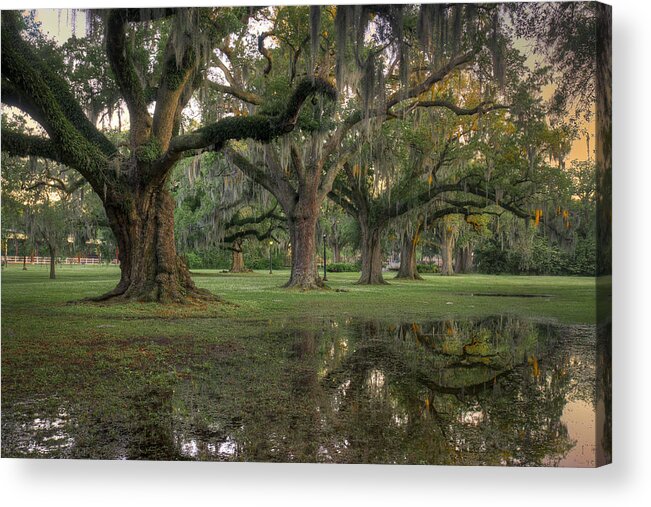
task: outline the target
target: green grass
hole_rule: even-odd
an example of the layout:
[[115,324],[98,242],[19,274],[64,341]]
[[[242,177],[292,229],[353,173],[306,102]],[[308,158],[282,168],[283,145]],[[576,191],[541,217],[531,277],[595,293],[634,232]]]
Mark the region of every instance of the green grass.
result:
[[[389,286],[355,286],[358,273],[332,273],[328,275],[329,290],[306,292],[281,289],[288,276],[288,271],[275,271],[273,275],[263,272],[240,274],[221,273],[213,270],[196,270],[193,275],[197,284],[223,297],[227,304],[184,308],[179,306],[160,307],[154,304],[94,305],[90,304],[68,305],[64,303],[103,293],[117,284],[119,273],[116,267],[64,267],[59,270],[58,279],[52,281],[47,278],[47,270],[42,267],[31,267],[27,272],[13,266],[3,271],[3,317],[13,320],[19,316],[57,319],[57,315],[66,319],[150,317],[210,317],[233,318],[239,321],[297,318],[336,318],[344,316],[372,318],[388,318],[397,317],[408,319],[477,316],[505,313],[522,316],[553,319],[563,323],[595,323],[595,282],[593,278],[579,277],[552,277],[465,275],[449,277],[425,273],[423,281],[397,281],[388,273]],[[550,298],[470,297],[472,293],[527,294],[547,294]]]
[[[163,408],[146,404],[153,400],[176,399],[173,410],[192,412],[193,431],[212,416],[188,409],[188,399],[218,392],[220,411],[233,419],[258,417],[258,410],[274,414],[284,392],[283,381],[291,372],[287,360],[297,337],[286,329],[316,330],[326,318],[337,321],[375,320],[398,323],[505,314],[567,324],[592,324],[595,320],[595,281],[591,278],[495,276],[473,275],[449,277],[426,275],[423,281],[408,282],[392,280],[385,286],[356,286],[356,273],[329,273],[329,290],[306,292],[282,289],[289,272],[229,274],[204,269],[194,273],[197,284],[223,297],[223,303],[184,305],[71,303],[109,290],[116,285],[120,271],[114,267],[60,267],[57,280],[49,280],[47,268],[12,266],[2,271],[2,361],[3,455],[26,455],[24,438],[35,438],[23,430],[36,419],[53,418],[62,411],[75,421],[76,457],[111,457],[128,453],[120,448],[132,428]],[[468,296],[480,292],[511,294],[544,294],[550,297],[534,298]],[[50,434],[48,442],[60,442],[60,435]],[[71,451],[61,448],[60,456],[68,456]],[[151,424],[160,429],[161,421]]]

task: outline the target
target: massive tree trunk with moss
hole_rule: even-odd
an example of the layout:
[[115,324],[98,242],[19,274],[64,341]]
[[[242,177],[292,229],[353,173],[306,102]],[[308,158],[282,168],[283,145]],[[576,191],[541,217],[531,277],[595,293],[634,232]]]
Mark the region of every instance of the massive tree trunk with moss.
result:
[[331,183],[324,182],[322,160],[311,159],[306,165],[295,146],[292,150],[292,166],[296,173],[296,182],[290,182],[279,161],[279,157],[274,148],[268,145],[265,150],[265,160],[259,164],[253,163],[238,151],[228,148],[224,151],[230,160],[248,176],[263,186],[276,197],[286,215],[291,245],[291,272],[289,280],[283,287],[301,289],[305,290],[321,288],[325,285],[319,275],[316,260],[316,230],[321,206],[330,188]]
[[292,254],[291,261],[291,273],[290,278],[285,286],[303,289],[310,289],[323,287],[323,282],[318,273],[316,261],[316,225],[318,218],[318,210],[311,210],[307,213],[297,213],[290,217],[288,221],[291,241]]
[[110,225],[118,244],[121,273],[120,280],[116,288],[98,299],[105,299],[118,296],[127,299],[135,299],[143,301],[182,302],[190,298],[212,298],[207,291],[197,289],[191,278],[187,265],[177,253],[175,247],[173,218],[174,214],[174,201],[166,188],[159,186],[148,186],[136,193],[118,194],[111,192],[104,201],[105,208]]
[[[203,80],[203,73],[208,64],[200,55],[209,55],[211,44],[225,37],[228,29],[211,17],[203,18],[200,10],[177,25],[162,46],[160,69],[157,86],[147,89],[134,64],[133,50],[127,36],[131,24],[180,14],[176,9],[111,9],[104,14],[107,59],[129,113],[130,126],[128,147],[119,150],[87,117],[69,84],[49,66],[21,36],[22,23],[19,13],[6,10],[2,14],[2,103],[22,110],[42,126],[49,137],[40,137],[2,128],[2,150],[10,155],[43,157],[62,163],[78,171],[102,200],[110,226],[118,242],[121,276],[116,288],[97,299],[117,298],[164,302],[213,297],[195,287],[187,267],[177,254],[174,239],[174,205],[167,188],[167,180],[176,163],[185,153],[200,150],[221,150],[230,139],[255,139],[264,143],[293,130],[304,102],[315,93],[334,98],[334,88],[322,79],[303,79],[289,97],[285,109],[276,115],[252,115],[244,117],[228,117],[187,134],[179,134],[182,112]],[[246,22],[251,11],[244,10],[241,21]],[[155,99],[153,114],[149,104]]]
[[[318,186],[319,180],[314,178],[302,183],[296,200],[290,201],[291,205],[284,209],[288,219],[292,255],[290,279],[285,286],[289,288],[311,289],[323,287],[323,282],[319,275],[316,260],[316,230],[320,207],[325,197],[319,195]],[[287,202],[283,201],[287,207]]]
[[382,263],[383,255],[382,257],[381,241],[384,228],[383,224],[374,223],[370,221],[368,216],[361,214],[358,217],[361,235],[361,274],[357,283],[365,285],[378,285],[388,283],[383,279],[382,270],[383,265]]
[[419,217],[413,231],[404,231],[402,237],[399,269],[396,278],[410,280],[423,280],[417,270],[416,251],[419,241],[423,226],[423,218]]

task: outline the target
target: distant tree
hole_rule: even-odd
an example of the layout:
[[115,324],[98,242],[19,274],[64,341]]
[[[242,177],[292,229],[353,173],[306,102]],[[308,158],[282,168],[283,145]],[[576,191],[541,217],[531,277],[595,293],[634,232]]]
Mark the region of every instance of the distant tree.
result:
[[246,240],[256,240],[260,242],[268,240],[278,241],[275,235],[284,230],[286,219],[282,215],[274,198],[263,188],[244,176],[237,168],[230,165],[222,158],[215,157],[213,153],[184,160],[172,176],[172,192],[177,202],[175,213],[176,235],[178,248],[182,252],[192,249],[226,248],[232,252],[231,272],[240,272],[245,271],[243,249]]
[[65,198],[53,201],[47,195],[43,202],[33,205],[29,210],[29,217],[31,228],[34,234],[44,242],[48,249],[50,258],[50,279],[56,279],[56,260],[59,253],[67,241],[70,224],[71,214],[70,205]]
[[46,244],[50,258],[50,279],[56,278],[56,259],[67,243],[68,237],[72,235],[83,225],[90,225],[92,221],[88,199],[84,199],[82,188],[86,184],[84,180],[73,176],[68,168],[43,160],[32,157],[28,159],[11,159],[5,162],[3,168],[3,186],[2,191],[3,221],[10,220],[16,230],[21,230],[26,236],[33,247],[38,243]]

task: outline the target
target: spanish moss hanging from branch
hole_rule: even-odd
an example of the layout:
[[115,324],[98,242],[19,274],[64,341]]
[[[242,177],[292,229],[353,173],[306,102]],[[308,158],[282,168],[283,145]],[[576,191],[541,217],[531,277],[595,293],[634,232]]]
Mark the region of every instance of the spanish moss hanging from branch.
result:
[[310,34],[311,50],[310,59],[311,75],[314,76],[317,62],[321,30],[321,6],[310,6]]

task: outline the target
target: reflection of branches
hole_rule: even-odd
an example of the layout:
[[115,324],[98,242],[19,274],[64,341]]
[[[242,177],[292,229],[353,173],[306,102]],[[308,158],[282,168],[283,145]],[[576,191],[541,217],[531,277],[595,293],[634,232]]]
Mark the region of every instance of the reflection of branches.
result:
[[[435,378],[438,372],[486,366],[482,364],[468,365],[465,360],[485,356],[472,354],[467,350],[458,354],[442,354],[432,349],[425,326],[402,325],[390,330],[388,336],[379,323],[365,323],[355,332],[363,342],[345,357],[337,367],[329,371],[323,381],[328,387],[346,385],[351,394],[346,396],[354,405],[355,415],[359,412],[359,401],[368,397],[366,380],[372,371],[381,371],[386,392],[381,402],[392,414],[400,414],[403,409],[409,415],[432,414],[432,423],[443,436],[447,451],[454,453],[454,463],[484,464],[541,465],[563,456],[574,444],[569,440],[567,430],[560,419],[571,384],[569,376],[552,361],[540,361],[540,365],[552,364],[541,377],[533,375],[527,364],[514,364],[512,356],[507,354],[508,363],[480,380],[464,377],[464,385],[447,385]],[[532,331],[536,341],[531,347],[555,350],[554,346],[537,333],[537,325],[531,324],[524,328],[517,322],[501,318],[472,321],[472,329],[456,328],[455,335],[474,329],[490,329],[494,336],[512,336],[511,347],[518,348],[525,343],[523,332]],[[425,426],[409,417],[410,427],[406,434],[411,441],[423,428],[431,440],[433,426]],[[364,421],[357,416],[350,423],[365,435],[374,430],[373,426],[364,426]],[[420,346],[412,349],[405,340],[409,333],[421,336]],[[469,422],[463,418],[466,413],[480,413],[480,420]],[[419,443],[426,446],[431,461],[431,444]],[[421,393],[426,390],[425,409]],[[431,336],[437,335],[436,327],[431,328]],[[437,367],[438,358],[442,358],[443,366]],[[552,375],[551,385],[540,378],[549,379]],[[446,462],[441,456],[436,463]],[[555,336],[555,330],[547,330]]]

